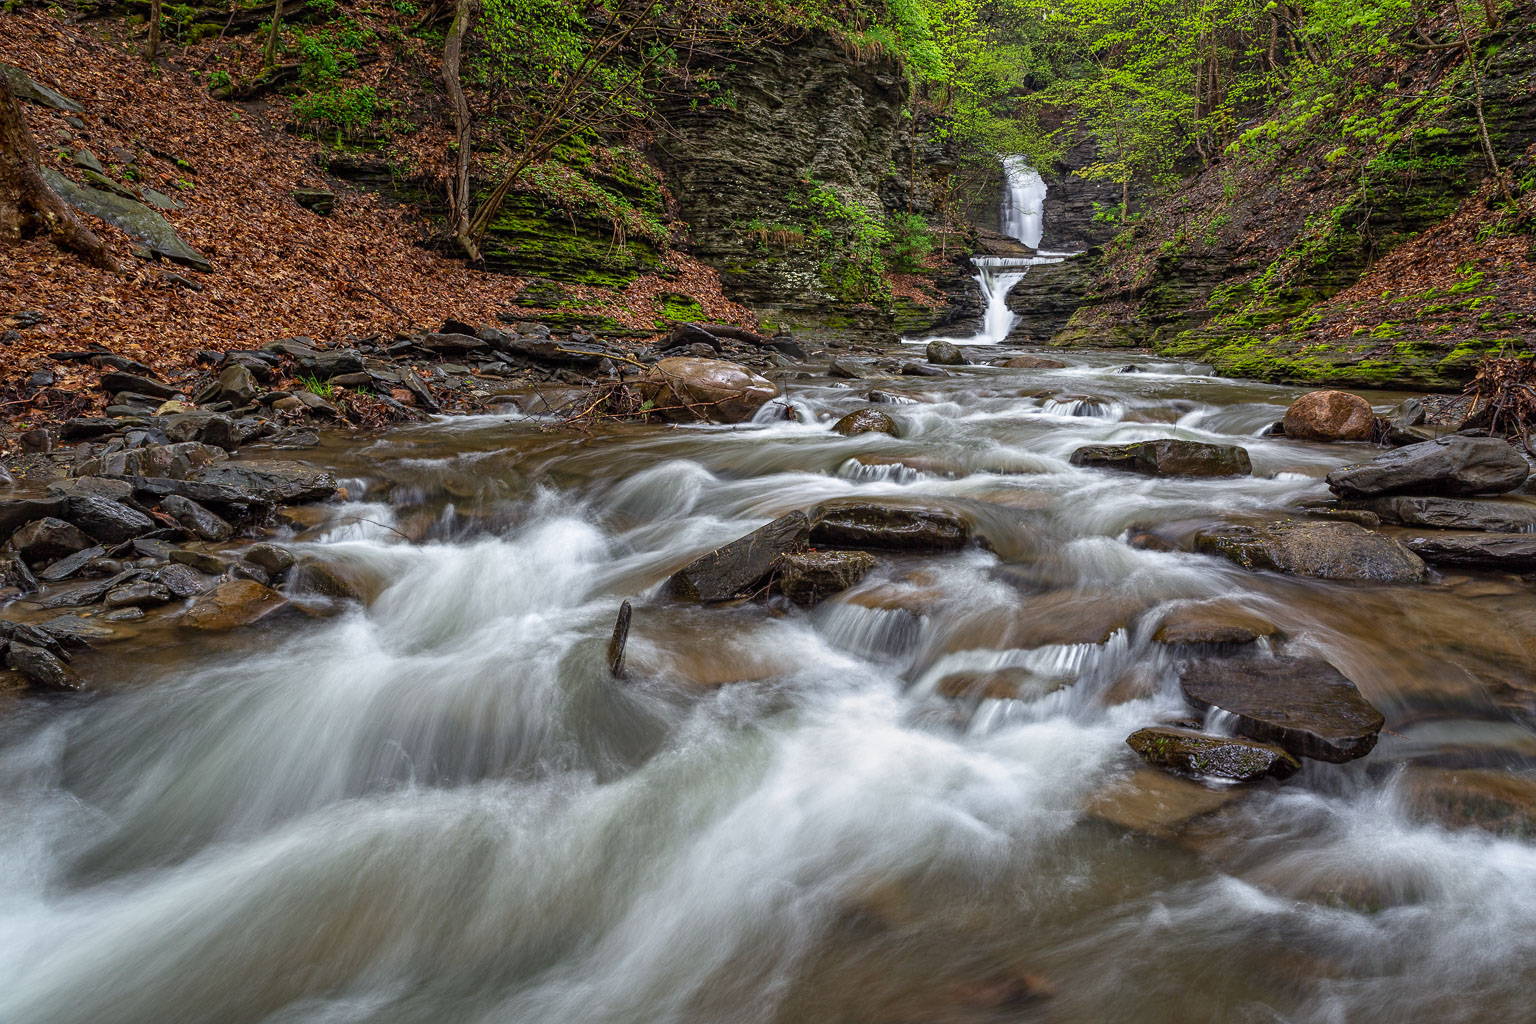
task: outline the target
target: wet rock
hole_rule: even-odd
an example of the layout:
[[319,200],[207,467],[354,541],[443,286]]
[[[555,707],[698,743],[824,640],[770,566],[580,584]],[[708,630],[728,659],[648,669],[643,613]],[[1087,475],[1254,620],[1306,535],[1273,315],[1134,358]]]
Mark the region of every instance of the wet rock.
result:
[[918,404],[917,399],[887,391],[875,389],[870,391],[866,397],[868,401],[878,404]]
[[719,360],[687,357],[673,357],[660,360],[647,373],[641,385],[641,392],[662,418],[677,422],[739,423],[750,420],[759,408],[779,394],[777,386],[742,365]]
[[219,577],[227,572],[233,563],[232,559],[206,551],[188,547],[174,549],[169,556],[174,563],[192,568],[198,572]]
[[248,580],[233,580],[219,585],[207,593],[197,598],[181,619],[182,623],[189,628],[212,632],[228,630],[256,623],[282,609],[288,604],[287,600],[269,588]]
[[147,580],[140,580],[121,585],[106,594],[104,602],[108,607],[117,608],[132,606],[137,607],[156,606],[168,603],[173,597],[169,589],[157,583]]
[[1336,494],[1348,498],[1365,498],[1401,494],[1448,496],[1503,493],[1514,490],[1524,483],[1529,473],[1529,465],[1509,444],[1499,438],[1452,436],[1393,450],[1365,464],[1338,469],[1328,474],[1327,484]]
[[1370,441],[1375,432],[1375,416],[1368,402],[1358,396],[1344,392],[1328,390],[1309,393],[1295,400],[1286,411],[1283,421],[1285,437],[1299,440],[1333,442],[1338,441]]
[[250,580],[266,586],[271,586],[273,582],[270,576],[260,567],[245,561],[237,561],[229,567],[227,574],[230,579],[237,579]]
[[622,603],[607,650],[607,663],[611,677],[617,679],[624,678],[625,656],[632,615],[631,603],[627,600]]
[[1154,642],[1169,645],[1208,644],[1248,644],[1279,633],[1278,627],[1256,615],[1243,609],[1217,603],[1177,607],[1167,614],[1153,637]]
[[1517,533],[1536,530],[1536,504],[1519,501],[1474,500],[1437,497],[1391,496],[1350,502],[1348,507],[1373,512],[1384,522],[1396,525],[1446,529],[1471,530],[1501,533]]
[[81,573],[89,563],[105,555],[105,548],[98,545],[74,553],[61,558],[37,574],[37,578],[44,582],[60,582]]
[[176,398],[182,394],[181,390],[172,385],[143,376],[121,372],[108,372],[101,375],[101,386],[110,393],[129,392],[163,400]]
[[1115,826],[1157,838],[1173,838],[1196,820],[1217,811],[1237,796],[1237,787],[1213,787],[1150,768],[1141,768],[1126,779],[1118,780],[1092,796],[1085,804],[1084,811],[1088,816]]
[[784,554],[780,560],[778,586],[794,603],[808,608],[859,583],[878,564],[873,556],[863,551],[801,551]]
[[142,477],[183,480],[197,470],[228,458],[227,454],[221,450],[196,442],[184,442],[170,445],[155,445],[129,450],[110,452],[85,460],[73,468],[73,475],[77,477],[95,476],[108,477]]
[[192,566],[181,564],[170,564],[155,570],[145,578],[162,587],[175,597],[182,599],[193,597],[203,593],[209,589],[209,581]]
[[1200,661],[1182,667],[1179,682],[1185,698],[1199,710],[1216,708],[1236,716],[1239,734],[1281,746],[1294,755],[1338,763],[1365,756],[1374,748],[1385,718],[1363,697],[1353,683],[1321,659],[1292,657],[1246,657]]
[[1172,439],[1161,439],[1125,445],[1092,445],[1077,449],[1070,458],[1071,465],[1122,470],[1150,476],[1223,477],[1251,475],[1252,469],[1247,451],[1242,447]]
[[121,420],[105,417],[77,417],[65,421],[60,428],[60,435],[63,441],[74,441],[87,440],[118,432],[124,425]]
[[195,478],[198,482],[235,488],[266,503],[296,504],[327,499],[334,495],[337,487],[335,477],[330,473],[302,463],[282,460],[248,460],[218,464],[200,471]]
[[10,589],[20,596],[35,593],[39,588],[38,581],[24,561],[17,555],[0,555],[0,590]]
[[1022,369],[1050,369],[1065,368],[1068,364],[1062,361],[1046,357],[1026,354],[1012,357],[998,362],[993,365],[1005,368]]
[[200,539],[207,541],[221,541],[233,536],[233,527],[226,521],[200,504],[180,495],[169,495],[161,500],[160,508]]
[[1200,531],[1194,539],[1196,552],[1219,555],[1253,571],[1265,570],[1332,580],[1359,580],[1386,583],[1410,583],[1423,581],[1427,571],[1423,561],[1396,540],[1347,522],[1305,522],[1286,520],[1256,525],[1235,525]]
[[827,375],[834,378],[852,380],[864,379],[872,374],[869,368],[856,360],[845,357],[838,357],[831,361],[828,368]]
[[361,354],[354,349],[345,348],[314,352],[296,357],[297,366],[301,373],[325,381],[340,375],[364,371],[365,367]]
[[1536,533],[1477,533],[1420,535],[1403,538],[1408,549],[1429,564],[1503,569],[1512,572],[1536,571]]
[[820,546],[912,551],[948,551],[960,549],[971,539],[972,530],[969,523],[953,513],[942,509],[888,505],[859,501],[827,502],[813,511],[810,542]]
[[673,596],[691,601],[721,601],[750,595],[760,590],[783,555],[805,550],[811,525],[804,512],[794,511],[743,537],[696,559],[669,578],[668,589]]
[[967,361],[959,348],[948,342],[940,340],[930,341],[926,348],[925,353],[928,362],[935,365],[944,366],[953,366],[966,365]]
[[67,503],[62,496],[51,495],[43,498],[0,500],[0,537],[8,536],[16,530],[30,522],[47,517],[61,517],[65,514]]
[[248,405],[255,397],[257,392],[257,383],[250,369],[239,363],[233,363],[222,370],[217,380],[207,388],[197,394],[195,399],[198,404],[217,402],[229,402],[236,407]]
[[70,495],[67,501],[66,518],[90,536],[105,543],[117,544],[152,531],[158,526],[149,516],[121,502],[96,494],[81,492]]
[[250,491],[234,486],[196,481],[135,477],[131,480],[136,498],[146,503],[154,504],[171,495],[180,495],[212,509],[225,518],[231,520],[242,520],[264,516],[275,503]]
[[274,578],[282,577],[295,563],[295,558],[291,552],[284,548],[268,543],[261,543],[253,546],[244,553],[244,559],[260,567]]
[[56,655],[41,647],[19,642],[13,639],[9,644],[5,652],[7,666],[27,678],[32,684],[45,689],[58,690],[80,690],[84,684]]
[[1494,833],[1536,838],[1536,777],[1493,769],[1446,769],[1410,766],[1398,782],[1403,804],[1413,816],[1451,828],[1475,827]]
[[298,564],[289,575],[288,588],[291,593],[297,595],[310,595],[345,601],[363,601],[367,592],[365,583],[356,571],[340,563],[316,559]]
[[1134,733],[1125,741],[1144,761],[1153,766],[1192,775],[1238,781],[1255,781],[1266,777],[1287,778],[1300,768],[1300,761],[1279,746],[1229,737],[1215,736],[1173,727],[1148,727]]
[[938,366],[918,363],[906,363],[901,366],[900,373],[907,376],[934,377],[948,377],[948,372]]
[[12,534],[8,542],[8,547],[17,554],[30,566],[34,567],[48,564],[65,556],[96,546],[91,538],[70,523],[51,517],[45,517],[26,524]]
[[852,436],[873,432],[882,433],[895,437],[899,436],[897,425],[889,415],[874,409],[863,409],[849,414],[836,422],[832,428],[832,432],[845,436]]

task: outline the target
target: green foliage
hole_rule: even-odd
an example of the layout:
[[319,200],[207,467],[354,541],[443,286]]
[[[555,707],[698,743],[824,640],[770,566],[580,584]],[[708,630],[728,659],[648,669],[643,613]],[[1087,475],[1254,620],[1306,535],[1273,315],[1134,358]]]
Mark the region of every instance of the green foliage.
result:
[[323,88],[300,97],[293,102],[292,115],[298,122],[334,131],[340,135],[357,135],[367,129],[379,115],[384,105],[371,86],[348,88],[328,85]]
[[926,218],[916,214],[897,214],[889,218],[889,233],[888,258],[891,269],[901,272],[920,272],[935,245]]
[[338,389],[330,380],[322,381],[316,376],[308,376],[302,375],[298,378],[305,389],[323,399],[331,399]]

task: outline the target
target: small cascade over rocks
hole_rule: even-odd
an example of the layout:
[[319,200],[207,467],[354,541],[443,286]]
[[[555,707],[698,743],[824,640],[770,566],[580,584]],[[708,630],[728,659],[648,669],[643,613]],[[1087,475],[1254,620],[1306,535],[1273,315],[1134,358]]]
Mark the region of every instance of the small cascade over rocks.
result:
[[[949,338],[941,339],[967,345],[999,345],[1005,341],[1019,318],[1007,305],[1008,295],[1024,278],[1031,266],[1059,262],[1073,253],[1043,251],[1038,248],[1043,234],[1043,215],[1047,186],[1040,174],[1026,163],[1023,156],[1003,157],[1006,186],[1001,202],[1000,219],[1003,233],[1036,251],[1036,256],[978,256],[973,258],[977,284],[984,301],[984,317],[980,333],[968,338]],[[926,343],[934,338],[904,339],[907,343]]]

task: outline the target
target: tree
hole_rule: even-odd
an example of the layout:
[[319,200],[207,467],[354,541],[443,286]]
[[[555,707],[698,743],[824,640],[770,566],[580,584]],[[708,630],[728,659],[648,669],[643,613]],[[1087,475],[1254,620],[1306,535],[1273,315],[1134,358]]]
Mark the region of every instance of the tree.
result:
[[150,0],[149,31],[145,54],[145,59],[152,63],[156,60],[161,39],[161,20],[162,0]]
[[117,264],[101,241],[51,189],[42,175],[37,148],[20,105],[5,77],[0,75],[0,244],[12,245],[31,235],[44,234],[60,247],[75,252],[95,267],[116,271]]

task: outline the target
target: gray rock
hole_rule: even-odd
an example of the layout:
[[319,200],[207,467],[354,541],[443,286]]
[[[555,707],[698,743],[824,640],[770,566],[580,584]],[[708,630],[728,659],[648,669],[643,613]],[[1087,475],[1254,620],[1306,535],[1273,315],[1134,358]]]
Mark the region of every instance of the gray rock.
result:
[[1433,564],[1501,569],[1513,572],[1528,572],[1536,569],[1536,533],[1489,533],[1453,534],[1420,535],[1404,538],[1407,548],[1426,562]]
[[88,459],[74,467],[73,474],[78,477],[95,476],[109,477],[186,479],[197,470],[227,459],[227,454],[221,450],[196,442],[185,442],[169,445],[155,445],[131,450],[110,452]]
[[794,511],[743,537],[696,559],[669,578],[669,591],[678,598],[695,601],[720,601],[752,595],[760,590],[782,556],[805,549],[811,527],[805,513]]
[[270,503],[293,504],[329,499],[337,489],[335,477],[330,473],[302,463],[282,460],[249,460],[216,464],[200,471],[195,478],[198,482],[233,487]]
[[1350,522],[1310,522],[1286,520],[1255,525],[1226,526],[1201,531],[1195,536],[1195,550],[1202,553],[1220,555],[1250,570],[1266,570],[1332,580],[1355,580],[1388,583],[1410,583],[1423,581],[1427,571],[1423,561],[1393,538],[1370,532]]
[[36,686],[53,690],[80,690],[83,685],[80,679],[52,653],[41,647],[12,640],[6,651],[6,663],[12,669],[20,673]]
[[1449,496],[1502,493],[1517,489],[1529,475],[1529,467],[1524,458],[1502,439],[1451,436],[1394,450],[1362,465],[1341,468],[1328,474],[1327,481],[1330,488],[1342,497],[1361,498],[1398,494],[1441,495]]
[[966,365],[967,361],[959,348],[948,342],[940,340],[930,341],[926,348],[926,357],[929,363],[944,366],[951,366]]
[[855,500],[824,503],[813,512],[810,540],[815,545],[836,548],[866,548],[909,551],[948,551],[960,549],[971,539],[972,531],[969,523],[948,510],[907,506],[895,506]]
[[334,349],[296,357],[299,369],[303,374],[316,377],[321,380],[327,380],[340,375],[363,371],[365,367],[361,354],[354,349]]
[[286,549],[269,543],[261,543],[253,546],[244,553],[243,559],[259,566],[274,578],[279,577],[288,571],[295,563],[294,555]]
[[65,513],[67,503],[63,497],[51,495],[44,498],[16,499],[0,500],[0,537],[6,537],[27,523],[47,517],[62,517]]
[[105,557],[105,548],[98,545],[74,553],[61,558],[37,574],[37,578],[44,582],[61,582],[80,573],[95,559]]
[[228,569],[228,576],[233,579],[241,579],[254,581],[264,586],[272,586],[272,581],[269,575],[260,567],[245,561],[237,561]]
[[1246,657],[1207,660],[1185,665],[1179,674],[1183,695],[1194,707],[1204,710],[1216,708],[1236,716],[1239,734],[1279,745],[1295,755],[1339,763],[1364,756],[1374,748],[1385,717],[1363,697],[1353,683],[1326,662],[1311,658],[1281,657]]
[[132,606],[139,607],[162,605],[172,600],[172,595],[168,588],[149,580],[139,580],[120,585],[107,593],[103,601],[108,607],[117,608]]
[[795,603],[802,606],[812,606],[857,584],[876,566],[876,559],[866,551],[802,551],[787,553],[780,558],[778,583],[779,589]]
[[1280,746],[1232,737],[1215,736],[1172,727],[1151,727],[1139,730],[1126,739],[1127,744],[1148,764],[1180,773],[1236,781],[1254,781],[1267,777],[1286,778],[1300,769],[1300,761]]
[[80,104],[65,95],[34,81],[26,73],[11,65],[0,63],[0,77],[4,78],[12,91],[17,98],[68,113],[83,113],[84,109]]
[[95,546],[91,538],[70,523],[50,516],[28,523],[13,533],[7,543],[28,565],[34,567],[48,564],[66,556]]
[[150,573],[146,579],[164,588],[174,597],[183,599],[196,596],[208,590],[211,582],[190,565],[180,564],[172,564],[160,568]]
[[0,588],[13,588],[21,595],[35,593],[39,588],[38,582],[25,562],[17,555],[0,554]]
[[256,397],[257,384],[249,368],[239,363],[232,363],[222,370],[218,379],[195,397],[199,404],[211,402],[227,401],[238,407],[247,405]]
[[96,494],[82,492],[69,495],[65,518],[90,536],[106,544],[116,544],[153,531],[158,526],[149,516],[121,502]]
[[185,243],[162,216],[140,202],[106,191],[80,186],[52,169],[44,167],[42,173],[49,185],[64,201],[85,213],[98,217],[119,228],[134,238],[143,241],[154,255],[209,273],[214,267],[206,257]]
[[329,190],[309,188],[297,188],[290,191],[291,196],[297,204],[304,208],[323,216],[333,213],[336,197],[335,193]]
[[1517,501],[1478,500],[1435,497],[1389,496],[1349,502],[1348,507],[1373,512],[1387,524],[1444,529],[1474,530],[1501,533],[1517,533],[1536,530],[1536,503]]
[[1092,445],[1077,449],[1070,458],[1071,465],[1121,470],[1149,476],[1224,477],[1252,475],[1252,467],[1247,451],[1242,447],[1173,439],[1160,439],[1125,445]]
[[233,535],[233,527],[226,521],[205,507],[181,495],[169,495],[161,500],[160,508],[200,539],[206,541],[224,541]]
[[490,347],[486,342],[470,334],[446,333],[425,333],[415,337],[415,344],[422,349],[438,355],[462,355],[467,353],[488,351]]
[[948,372],[937,366],[914,363],[907,363],[902,365],[899,373],[909,376],[932,377],[943,377],[948,376]]

